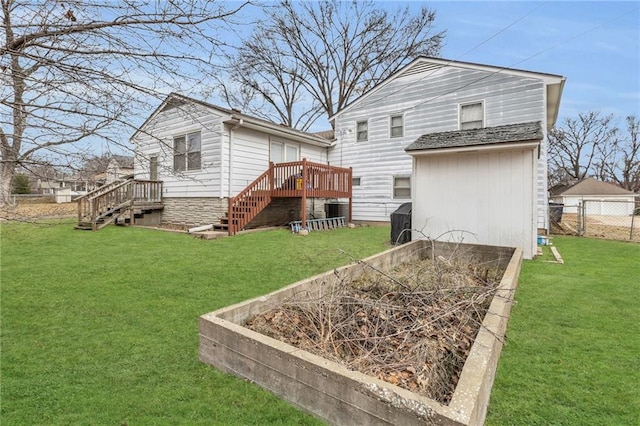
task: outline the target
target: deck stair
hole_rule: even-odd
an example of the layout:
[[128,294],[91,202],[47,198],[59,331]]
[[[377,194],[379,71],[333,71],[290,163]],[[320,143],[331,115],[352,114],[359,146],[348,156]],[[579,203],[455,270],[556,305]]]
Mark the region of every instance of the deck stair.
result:
[[117,181],[97,189],[76,200],[78,204],[78,222],[75,228],[83,230],[98,230],[112,223],[123,225],[130,225],[135,224],[136,219],[143,217],[146,213],[158,210],[163,208],[162,199],[162,182],[130,179],[123,181]]
[[229,198],[228,213],[220,219],[219,223],[214,224],[214,229],[227,230],[229,235],[233,235],[244,228],[276,198],[299,198],[301,202],[301,226],[306,229],[306,198],[349,198],[349,220],[351,220],[352,168],[344,168],[310,162],[304,159],[300,161],[283,163],[270,163],[269,169],[261,175],[236,196]]

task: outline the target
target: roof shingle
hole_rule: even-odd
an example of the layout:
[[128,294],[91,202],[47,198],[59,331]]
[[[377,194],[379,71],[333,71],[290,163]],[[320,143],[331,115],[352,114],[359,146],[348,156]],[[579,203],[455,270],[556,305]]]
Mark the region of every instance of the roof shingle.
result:
[[538,141],[543,139],[543,133],[540,121],[466,130],[432,133],[423,135],[405,149],[406,152],[423,150],[490,145],[514,142],[533,141]]

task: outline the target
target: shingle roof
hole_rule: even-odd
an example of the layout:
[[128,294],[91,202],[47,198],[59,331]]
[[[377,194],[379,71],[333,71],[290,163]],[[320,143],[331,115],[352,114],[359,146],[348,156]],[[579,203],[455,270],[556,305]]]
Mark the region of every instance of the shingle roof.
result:
[[475,129],[434,133],[423,135],[405,149],[407,152],[412,151],[449,148],[500,144],[504,143],[542,140],[543,134],[540,121],[532,122]]
[[635,195],[634,193],[611,183],[603,182],[591,177],[589,177],[568,185],[557,185],[550,189],[550,196],[571,195]]
[[125,168],[132,169],[134,168],[134,156],[114,155],[112,157],[118,164],[121,168]]

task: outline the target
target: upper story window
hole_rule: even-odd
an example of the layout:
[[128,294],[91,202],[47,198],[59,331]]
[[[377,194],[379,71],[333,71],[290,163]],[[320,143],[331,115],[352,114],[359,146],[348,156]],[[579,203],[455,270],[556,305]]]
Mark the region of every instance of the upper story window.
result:
[[179,172],[183,171],[200,170],[201,168],[201,137],[200,132],[193,132],[185,135],[174,137],[174,150],[173,161],[174,171]]
[[483,102],[477,102],[468,104],[460,105],[460,130],[475,129],[484,127],[484,107]]
[[358,121],[356,124],[356,141],[358,142],[367,141],[368,139],[368,121]]
[[401,115],[390,116],[390,137],[402,137],[404,132],[403,131],[403,116]]

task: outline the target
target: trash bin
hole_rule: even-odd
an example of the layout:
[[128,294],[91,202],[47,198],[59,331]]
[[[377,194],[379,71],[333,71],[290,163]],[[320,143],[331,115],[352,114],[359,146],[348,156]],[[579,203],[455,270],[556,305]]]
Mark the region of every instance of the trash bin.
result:
[[400,245],[411,241],[411,224],[412,202],[401,204],[391,215],[391,243],[395,245]]

